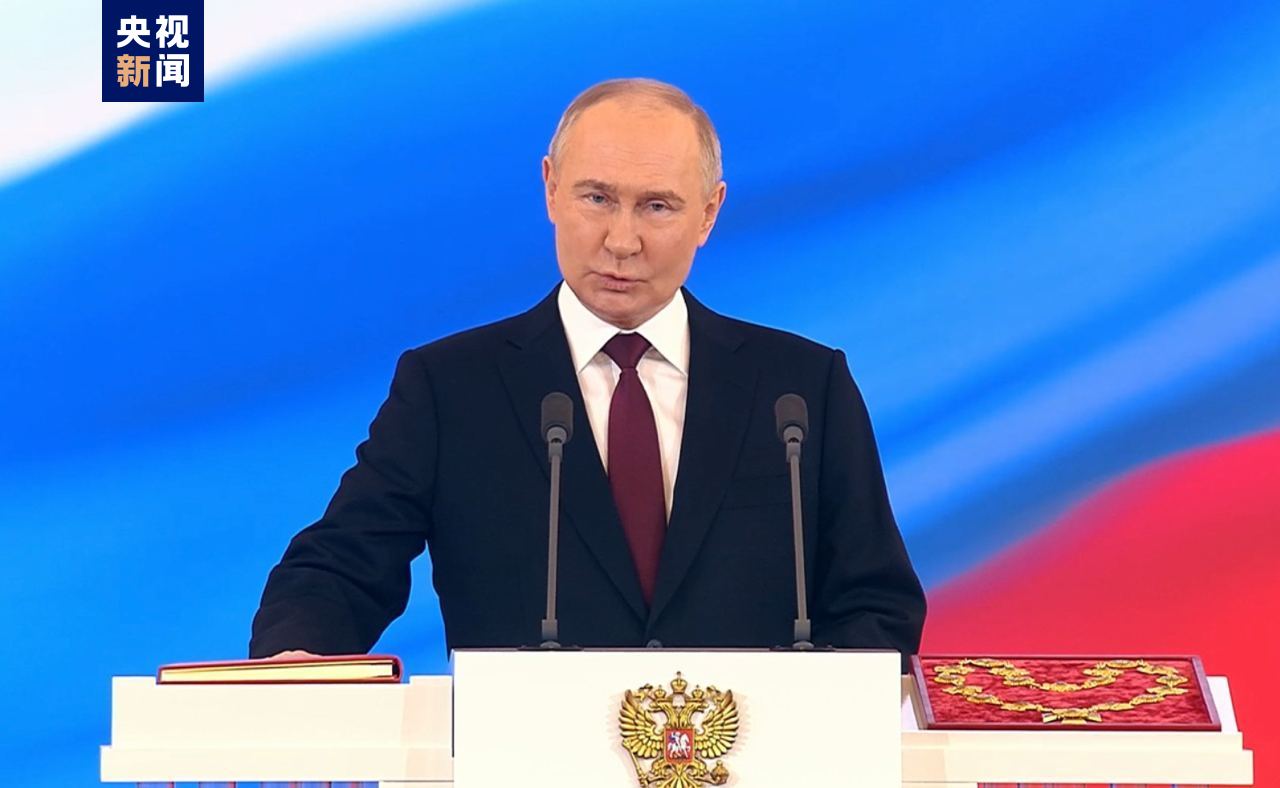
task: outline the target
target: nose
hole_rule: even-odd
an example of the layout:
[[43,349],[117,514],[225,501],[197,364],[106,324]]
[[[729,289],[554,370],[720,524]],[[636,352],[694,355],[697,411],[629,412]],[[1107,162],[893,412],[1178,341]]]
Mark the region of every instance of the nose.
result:
[[635,226],[635,218],[630,211],[622,210],[616,210],[610,218],[604,243],[604,247],[615,259],[620,260],[636,255],[641,251],[642,243]]

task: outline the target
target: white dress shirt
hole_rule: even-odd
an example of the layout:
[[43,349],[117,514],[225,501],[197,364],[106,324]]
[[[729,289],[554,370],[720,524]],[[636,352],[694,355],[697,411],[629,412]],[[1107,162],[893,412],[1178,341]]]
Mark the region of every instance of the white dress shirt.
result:
[[670,516],[677,473],[686,405],[690,340],[687,307],[681,291],[659,312],[632,331],[625,331],[603,320],[586,308],[566,282],[558,291],[558,308],[590,423],[604,468],[608,470],[608,430],[611,399],[620,376],[620,369],[603,351],[604,345],[617,333],[639,333],[652,344],[637,365],[637,372],[654,412],[662,469],[667,516]]

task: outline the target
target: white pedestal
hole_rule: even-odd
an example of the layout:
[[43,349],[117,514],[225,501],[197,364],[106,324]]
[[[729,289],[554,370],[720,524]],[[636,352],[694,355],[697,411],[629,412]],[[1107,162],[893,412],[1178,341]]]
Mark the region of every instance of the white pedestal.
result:
[[101,777],[104,782],[414,781],[429,785],[452,784],[452,682],[448,676],[414,677],[407,684],[355,685],[157,685],[153,677],[115,677],[112,682],[112,744],[101,749]]
[[740,729],[732,748],[722,759],[731,776],[730,785],[748,788],[812,784],[897,788],[901,786],[899,656],[894,652],[677,651],[652,649],[629,651],[529,652],[499,651],[460,651],[454,654],[455,707],[455,780],[458,788],[550,784],[566,788],[638,787],[635,764],[621,743],[618,722],[624,692],[648,684],[665,686],[680,673],[692,685],[732,690],[740,713]]
[[[867,785],[862,750],[870,742],[900,754],[900,784],[906,788],[971,788],[988,782],[1220,785],[1252,785],[1252,753],[1244,749],[1225,677],[1208,678],[1222,732],[1004,731],[921,731],[910,677],[893,676],[894,698],[881,699],[876,688],[848,691],[854,670],[835,655],[754,654],[781,663],[780,679],[761,680],[755,666],[735,663],[729,652],[640,652],[643,663],[591,664],[601,652],[566,654],[470,652],[458,662],[458,740],[464,749],[488,730],[495,743],[476,742],[476,752],[488,752],[520,780],[488,785],[558,784],[530,777],[528,757],[560,758],[564,742],[537,744],[568,729],[571,760],[588,756],[606,777],[590,785],[629,788],[638,784],[618,740],[617,712],[623,690],[645,683],[667,683],[679,669],[690,682],[735,690],[743,716],[738,742],[724,759],[733,776],[727,788],[805,784],[817,750],[839,762],[820,778],[822,785]],[[157,686],[153,677],[114,678],[111,744],[101,749],[103,782],[368,781],[390,788],[440,788],[453,784],[453,679],[417,676],[400,685],[204,686]],[[858,722],[879,719],[884,704],[891,703],[893,719],[870,731]],[[485,703],[504,710],[487,719],[477,712]],[[796,687],[830,687],[817,695]],[[492,674],[507,658],[506,676]],[[773,781],[780,770],[796,778]]]
[[1220,732],[1139,732],[1071,730],[1038,731],[941,731],[921,729],[913,679],[903,676],[901,716],[904,785],[967,786],[983,783],[1015,783],[1223,785],[1252,785],[1252,752],[1243,749],[1242,737],[1236,725],[1228,683],[1225,677],[1209,677],[1208,681],[1222,727]]

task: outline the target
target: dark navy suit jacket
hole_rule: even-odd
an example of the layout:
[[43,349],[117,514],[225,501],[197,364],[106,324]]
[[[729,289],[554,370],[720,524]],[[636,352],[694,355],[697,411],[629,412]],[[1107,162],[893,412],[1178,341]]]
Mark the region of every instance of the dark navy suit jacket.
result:
[[322,654],[366,652],[407,605],[411,561],[428,547],[449,648],[536,645],[545,603],[549,471],[545,445],[539,433],[541,399],[558,390],[574,399],[574,433],[564,456],[558,614],[561,642],[587,647],[639,647],[656,640],[669,647],[770,647],[791,643],[796,601],[788,470],[775,428],[774,403],[785,392],[807,399],[810,424],[802,466],[809,609],[816,643],[841,647],[894,649],[907,654],[918,649],[926,603],[892,514],[868,415],[842,353],[791,334],[720,316],[687,294],[691,341],[686,412],[676,487],[652,606],[645,604],[587,417],[553,293],[524,314],[435,341],[402,355],[387,398],[322,519],[296,535],[268,580],[253,626],[252,657],[298,648]]

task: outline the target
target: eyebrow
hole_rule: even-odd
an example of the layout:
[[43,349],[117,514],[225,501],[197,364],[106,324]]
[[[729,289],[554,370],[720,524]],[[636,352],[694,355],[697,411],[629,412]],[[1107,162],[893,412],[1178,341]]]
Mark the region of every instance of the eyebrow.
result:
[[[616,185],[593,179],[585,179],[574,183],[574,190],[580,190],[587,189],[596,190],[613,195],[617,195],[618,189]],[[663,190],[661,191],[646,191],[641,194],[641,200],[661,199],[682,207],[686,201],[672,190]]]

